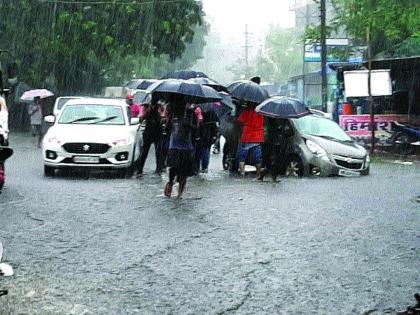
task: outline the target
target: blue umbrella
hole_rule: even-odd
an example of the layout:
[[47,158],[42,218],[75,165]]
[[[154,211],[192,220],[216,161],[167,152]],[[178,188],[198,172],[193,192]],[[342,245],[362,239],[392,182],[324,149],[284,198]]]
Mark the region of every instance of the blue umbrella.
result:
[[179,70],[181,71],[176,71],[170,72],[161,77],[161,79],[179,79],[188,80],[188,79],[201,77],[208,78],[208,76],[204,73],[199,71],[189,70]]
[[251,81],[243,80],[244,81],[239,81],[232,83],[227,87],[232,97],[242,101],[254,103],[260,103],[270,97],[267,91],[259,85]]
[[207,86],[195,83],[190,82],[185,80],[170,79],[166,80],[161,80],[150,86],[147,90],[153,93],[166,93],[175,94],[183,96],[185,101],[198,104],[218,101],[222,99],[218,92],[212,88]]
[[256,107],[255,111],[259,113],[264,116],[275,118],[298,118],[310,114],[309,109],[302,103],[299,100],[287,97],[281,96],[275,96],[266,100]]

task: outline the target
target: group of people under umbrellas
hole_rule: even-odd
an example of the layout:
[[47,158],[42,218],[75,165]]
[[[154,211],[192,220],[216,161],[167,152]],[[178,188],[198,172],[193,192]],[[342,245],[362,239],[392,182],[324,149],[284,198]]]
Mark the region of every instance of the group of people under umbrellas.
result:
[[[151,82],[147,88],[151,93],[151,100],[140,107],[133,103],[132,97],[127,99],[133,116],[137,116],[146,122],[143,134],[143,143],[139,159],[135,163],[135,177],[142,176],[143,169],[150,147],[154,143],[156,158],[156,166],[155,173],[160,174],[165,168],[169,167],[168,181],[165,185],[164,195],[170,198],[175,182],[178,182],[178,198],[182,198],[187,182],[187,178],[200,172],[207,172],[211,146],[216,142],[218,131],[218,120],[223,109],[223,97],[228,91],[234,102],[227,105],[235,110],[237,121],[242,129],[237,155],[240,174],[245,175],[245,164],[250,155],[257,170],[257,179],[262,180],[269,171],[275,180],[279,172],[279,165],[275,162],[281,153],[275,146],[276,142],[272,135],[276,134],[276,119],[275,115],[265,123],[264,116],[270,116],[273,110],[264,113],[269,95],[259,84],[259,77],[255,78],[251,81],[245,80],[237,81],[226,87],[221,85],[202,74],[189,72],[190,78],[184,76],[185,72],[178,72],[169,75],[163,79]],[[262,151],[262,145],[266,139],[265,130],[270,129],[271,145]]]

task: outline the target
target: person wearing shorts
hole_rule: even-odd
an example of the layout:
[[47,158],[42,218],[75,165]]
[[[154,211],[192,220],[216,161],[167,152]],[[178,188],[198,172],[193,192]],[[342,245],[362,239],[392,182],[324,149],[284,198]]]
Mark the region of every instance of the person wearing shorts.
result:
[[239,115],[238,121],[242,126],[242,133],[241,137],[238,157],[239,161],[239,170],[241,175],[244,176],[245,172],[245,163],[247,159],[248,155],[252,153],[253,162],[257,170],[257,178],[261,177],[260,176],[262,159],[262,152],[261,145],[264,141],[264,117],[261,115],[255,112],[255,106],[248,105],[246,109]]

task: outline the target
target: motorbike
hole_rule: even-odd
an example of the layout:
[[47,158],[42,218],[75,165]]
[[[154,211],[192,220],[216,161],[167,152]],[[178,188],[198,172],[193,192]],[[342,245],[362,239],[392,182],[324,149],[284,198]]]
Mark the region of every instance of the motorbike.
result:
[[415,153],[416,149],[420,147],[420,127],[415,127],[407,124],[403,124],[395,121],[391,123],[392,129],[392,134],[390,139],[394,153],[402,155],[409,155]]
[[[1,240],[0,242],[0,278],[3,277],[8,277],[13,275],[14,273],[12,266],[8,265],[10,264],[4,263],[2,262],[3,252],[3,246]],[[3,296],[8,294],[8,290],[2,289],[0,289],[0,296]]]

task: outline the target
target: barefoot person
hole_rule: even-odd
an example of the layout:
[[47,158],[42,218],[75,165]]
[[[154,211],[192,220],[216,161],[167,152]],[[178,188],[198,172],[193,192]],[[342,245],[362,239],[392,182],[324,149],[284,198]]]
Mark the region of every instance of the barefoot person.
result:
[[185,106],[180,103],[171,103],[170,112],[171,110],[169,123],[171,130],[168,156],[169,176],[169,180],[165,186],[164,193],[166,197],[170,197],[175,180],[179,183],[178,192],[178,199],[182,198],[187,182],[187,177],[192,175],[193,171],[194,157],[194,149],[193,142],[197,125],[197,118],[192,107],[189,103]]

